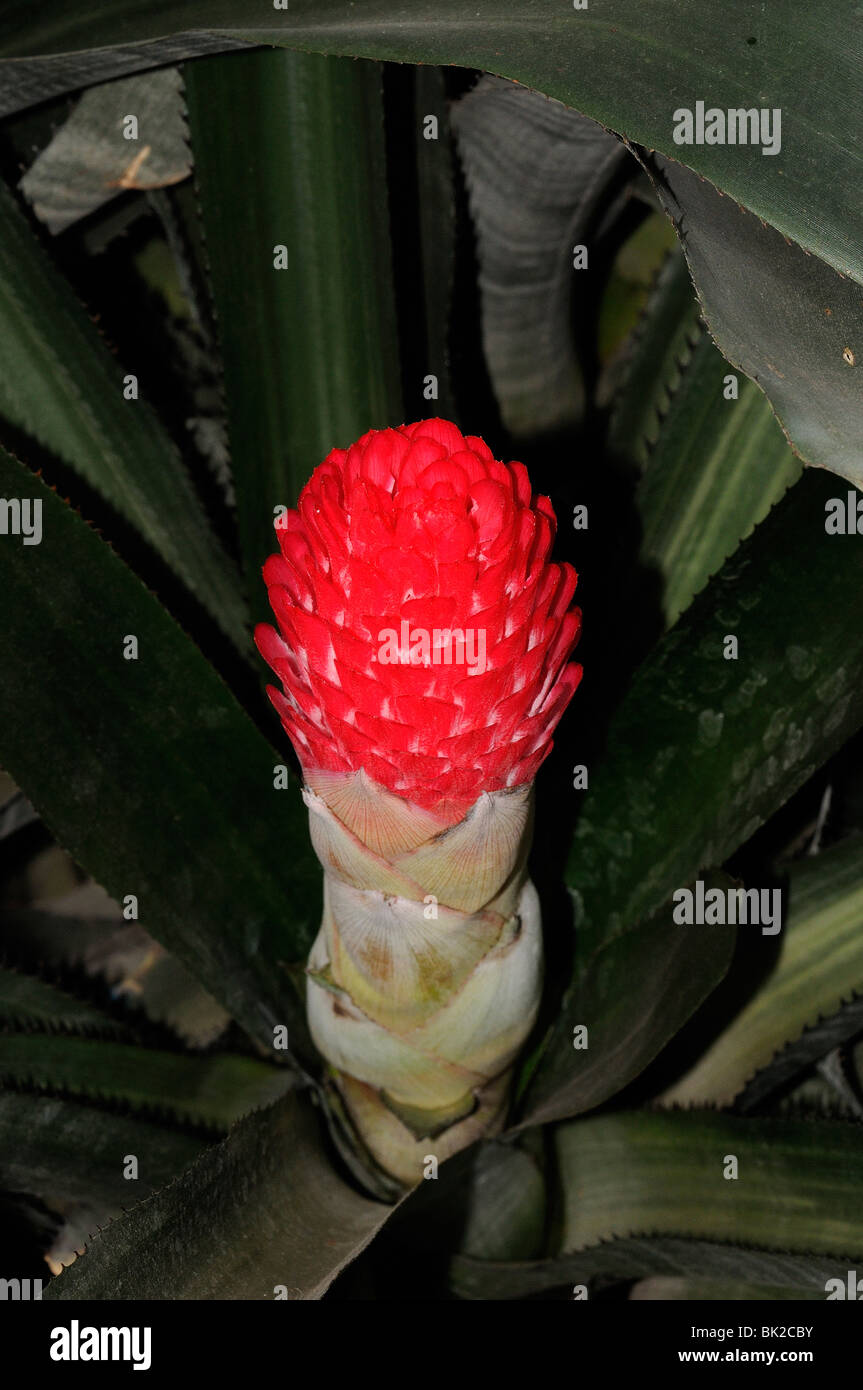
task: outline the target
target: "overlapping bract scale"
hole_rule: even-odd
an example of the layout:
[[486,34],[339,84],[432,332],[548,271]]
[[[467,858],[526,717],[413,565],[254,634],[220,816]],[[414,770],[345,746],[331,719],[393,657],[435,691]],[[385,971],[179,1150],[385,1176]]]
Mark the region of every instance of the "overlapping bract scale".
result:
[[[262,625],[255,633],[259,648],[282,685],[268,690],[306,772],[348,773],[363,769],[373,782],[454,824],[481,793],[529,784],[551,747],[551,735],[581,677],[581,668],[568,660],[580,630],[580,612],[572,603],[577,577],[571,566],[548,561],[556,523],[548,498],[534,498],[524,465],[496,461],[482,440],[441,419],[367,433],[346,451],[335,449],[313,474],[295,509],[276,522],[280,551],[268,559],[263,571],[278,629]],[[429,634],[426,648],[409,649],[417,632]]]

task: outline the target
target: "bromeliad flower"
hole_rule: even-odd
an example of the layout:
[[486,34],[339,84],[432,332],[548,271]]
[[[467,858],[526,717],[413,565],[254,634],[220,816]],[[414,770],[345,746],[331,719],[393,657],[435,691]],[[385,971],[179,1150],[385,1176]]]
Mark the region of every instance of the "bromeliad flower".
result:
[[500,1123],[505,1110],[511,1062],[534,1022],[541,984],[541,937],[536,893],[526,876],[533,779],[552,746],[552,733],[582,675],[569,657],[580,629],[573,567],[549,562],[556,521],[548,498],[534,498],[524,465],[497,462],[483,441],[441,419],[368,433],[346,451],[334,450],[314,472],[297,505],[277,523],[280,551],[263,570],[278,628],[258,627],[257,646],[283,684],[268,691],[302,763],[312,839],[325,871],[324,918],[309,963],[308,1009],[312,1034],[333,1068],[350,1114],[374,1157],[408,1183],[418,1178],[430,1135],[441,1158]]

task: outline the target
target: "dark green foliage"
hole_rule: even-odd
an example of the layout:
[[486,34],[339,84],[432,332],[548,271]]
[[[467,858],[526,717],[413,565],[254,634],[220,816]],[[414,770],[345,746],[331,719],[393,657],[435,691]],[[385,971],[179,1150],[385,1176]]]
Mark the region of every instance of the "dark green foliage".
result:
[[[863,537],[826,532],[826,506],[859,478],[861,281],[858,75],[840,7],[818,16],[799,0],[757,16],[745,1],[617,0],[582,15],[545,0],[497,0],[474,18],[452,0],[414,4],[408,21],[387,4],[296,1],[252,31],[233,2],[61,4],[37,11],[13,2],[0,17],[5,182],[0,187],[0,497],[41,503],[41,544],[0,533],[0,766],[0,1188],[43,1205],[55,1227],[32,1232],[34,1248],[66,1263],[86,1243],[89,1251],[45,1293],[49,1299],[258,1299],[342,1297],[571,1298],[574,1284],[622,1298],[813,1299],[863,1253],[860,1040],[862,1032]],[[539,787],[535,877],[542,891],[549,970],[541,1020],[522,1061],[510,1129],[457,1158],[396,1206],[332,1108],[304,1023],[303,965],[320,918],[320,879],[291,762],[252,665],[251,620],[266,611],[259,567],[272,547],[273,508],[290,504],[325,453],[407,414],[450,415],[504,457],[522,456],[559,511],[561,552],[583,572],[586,677]],[[783,112],[783,154],[672,143],[670,112],[705,93],[734,107],[744,87]],[[57,237],[50,214],[75,192],[74,157],[96,159],[100,111],[127,164],[148,144],[193,177],[126,192],[95,201]],[[712,887],[781,890],[782,933],[678,923],[670,896],[701,877]],[[103,86],[65,155],[42,163],[34,212],[18,187],[22,172],[64,127],[72,91],[140,69],[141,144],[125,146],[115,116],[123,89]],[[665,209],[681,238],[651,285],[639,226]],[[180,78],[148,85],[147,69],[185,57]],[[573,242],[590,242],[590,278],[572,267]],[[570,507],[589,502],[589,528],[571,528]],[[641,284],[615,271],[627,256],[641,267]],[[787,34],[809,51],[806,83]],[[126,373],[137,374],[140,399],[123,399]]]

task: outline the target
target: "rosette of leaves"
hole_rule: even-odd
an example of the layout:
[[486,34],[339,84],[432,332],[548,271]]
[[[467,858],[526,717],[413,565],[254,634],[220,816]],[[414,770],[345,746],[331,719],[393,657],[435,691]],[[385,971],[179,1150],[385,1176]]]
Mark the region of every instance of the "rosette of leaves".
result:
[[[856,223],[855,71],[839,13],[813,29],[802,3],[752,23],[748,7],[612,4],[592,26],[548,6],[553,43],[534,43],[537,12],[497,3],[478,26],[438,3],[428,25],[396,26],[377,7],[354,29],[347,7],[296,4],[256,35],[230,7],[53,7],[51,19],[0,20],[5,99],[0,281],[3,652],[0,761],[10,777],[3,804],[0,1012],[0,1210],[21,1277],[70,1263],[44,1292],[49,1299],[453,1296],[468,1299],[573,1296],[818,1298],[863,1255],[859,1062],[863,864],[859,851],[863,553],[856,531],[860,274],[850,230]],[[289,748],[275,739],[250,641],[274,518],[292,505],[316,462],[366,430],[444,414],[505,457],[522,457],[561,518],[558,557],[576,561],[587,624],[580,656],[589,675],[538,780],[532,876],[543,903],[547,985],[502,1134],[438,1165],[430,1137],[426,1175],[406,1197],[394,1190],[349,1128],[304,1024],[305,965],[321,916],[321,881]],[[781,156],[720,146],[675,150],[670,112],[701,96],[707,52],[718,106],[739,106],[741,84],[784,112]],[[670,895],[697,880],[783,890],[782,933],[674,923]],[[187,57],[148,104],[123,84]],[[800,24],[813,48],[813,81],[802,85],[787,35]],[[846,535],[824,529],[834,498],[845,502]],[[39,207],[64,209],[64,231],[39,223]],[[518,80],[518,88],[478,79],[482,68]]]

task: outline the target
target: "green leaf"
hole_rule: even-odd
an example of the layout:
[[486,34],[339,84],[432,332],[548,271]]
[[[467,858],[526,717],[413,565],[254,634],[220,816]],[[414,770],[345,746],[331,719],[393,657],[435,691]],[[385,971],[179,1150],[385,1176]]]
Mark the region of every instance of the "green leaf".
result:
[[17,962],[32,970],[47,965],[84,970],[88,976],[100,977],[112,987],[112,996],[121,998],[130,1011],[139,1009],[149,1018],[168,1027],[189,1046],[200,1048],[212,1044],[226,1028],[231,1018],[177,958],[164,950],[139,924],[126,921],[119,916],[83,916],[73,913],[66,902],[54,912],[25,909],[4,912],[2,923],[2,940]]
[[675,249],[666,258],[632,340],[623,378],[614,393],[608,432],[609,449],[641,472],[648,463],[671,399],[680,386],[682,374],[703,334],[698,304],[683,256],[675,244]]
[[859,266],[841,268],[805,250],[676,161],[656,160],[657,191],[676,224],[709,328],[727,358],[756,382],[767,395],[801,458],[834,471],[858,485],[863,481],[859,442],[863,425],[863,393],[859,379],[863,368],[863,308]]
[[[449,64],[492,71],[538,89],[649,148],[675,156],[673,111],[707,97],[715,107],[781,107],[783,153],[765,158],[759,148],[713,143],[686,147],[687,163],[723,190],[844,273],[863,279],[862,250],[846,232],[860,217],[860,142],[854,139],[860,106],[861,76],[847,14],[841,7],[816,13],[802,0],[754,13],[748,0],[728,0],[721,10],[690,0],[655,0],[648,10],[640,0],[610,0],[599,9],[577,12],[552,0],[494,0],[475,13],[456,0],[417,0],[408,11],[381,0],[367,0],[360,10],[345,0],[293,0],[289,12],[271,11],[260,26],[239,25],[232,0],[181,0],[144,10],[135,0],[109,0],[87,9],[72,0],[56,0],[50,11],[33,13],[19,1],[6,7],[0,23],[0,53],[7,58],[57,54],[149,41],[175,34],[198,46],[202,33],[323,52],[414,63]],[[801,80],[801,52],[805,52],[806,81]]]
[[[89,1032],[121,1034],[129,1030],[121,1023],[116,1021],[99,1009],[75,998],[44,980],[0,966],[0,1024],[5,1028],[44,1028],[84,1033]],[[0,1052],[6,1039],[0,1036]]]
[[[189,121],[212,289],[220,334],[241,545],[254,610],[267,613],[260,568],[273,548],[274,507],[292,506],[314,467],[335,447],[346,447],[369,429],[403,422],[393,295],[380,67],[281,51],[264,51],[196,62],[185,69]],[[274,268],[278,247],[286,248],[287,268]]]
[[573,247],[586,241],[603,194],[628,157],[624,146],[599,125],[516,85],[487,75],[454,107],[453,122],[466,179],[477,242],[484,353],[503,421],[512,436],[528,436],[576,425],[584,410],[585,392],[572,326],[572,298],[578,299],[579,273],[573,266]]
[[739,399],[724,400],[723,383],[730,369],[706,334],[695,349],[683,376],[681,390],[673,397],[656,447],[642,481],[637,501],[643,527],[641,556],[644,563],[657,569],[663,577],[663,608],[667,626],[672,625],[703,586],[802,473],[802,466],[792,453],[765,397],[750,380],[738,379]]
[[[141,1187],[148,1191],[169,1181],[209,1145],[206,1137],[152,1121],[95,1108],[73,1100],[8,1092],[0,1093],[0,1186],[6,1191],[27,1192],[49,1201],[55,1195],[69,1201],[89,1200],[102,1189],[115,1208],[130,1205],[141,1196]],[[139,1180],[123,1178],[124,1155],[131,1152],[139,1159]]]
[[544,1176],[535,1157],[515,1145],[488,1142],[480,1145],[471,1168],[470,1203],[459,1247],[464,1254],[486,1259],[527,1258],[541,1249],[545,1230],[547,1193]]
[[130,1009],[141,1006],[147,1017],[168,1027],[190,1047],[201,1048],[209,1046],[224,1033],[230,1021],[229,1015],[175,956],[160,950],[158,954],[151,949],[142,966],[121,995]]
[[200,33],[152,42],[136,42],[88,51],[66,53],[59,57],[27,59],[21,58],[4,65],[0,87],[0,118],[17,113],[23,113],[54,98],[128,75],[148,71],[189,57],[249,48],[248,42],[223,35],[216,37]]
[[[555,1044],[541,1058],[539,1069],[529,1090],[524,1123],[534,1124],[595,1108],[635,1079],[673,1037],[724,976],[731,961],[737,929],[731,926],[710,926],[697,936],[672,923],[672,904],[667,904],[649,919],[601,946],[567,997],[555,1027]],[[725,874],[705,875],[708,887],[725,887],[733,882]]]
[[[651,209],[633,233],[628,235],[615,256],[603,288],[596,331],[597,339],[596,350],[602,370],[596,386],[596,402],[602,409],[616,404],[618,381],[633,336],[637,334],[654,287],[678,242],[671,222],[656,206],[649,180],[644,174],[644,181],[633,180],[625,184],[619,197],[604,214],[602,228],[610,221],[609,231],[616,235],[619,225],[625,226],[624,217],[629,205],[639,198]],[[696,302],[687,274],[687,302],[691,310]],[[657,368],[653,360],[650,364],[651,375]],[[662,342],[659,352],[664,351],[666,344]]]
[[24,1034],[0,1036],[0,1084],[14,1088],[38,1088],[85,1098],[125,1102],[134,1109],[169,1115],[178,1123],[196,1123],[225,1131],[242,1115],[273,1102],[295,1083],[295,1076],[285,1068],[277,1068],[254,1058],[220,1053],[201,1058],[99,1040]]
[[[863,1126],[824,1121],[809,1123],[796,1119],[744,1120],[711,1112],[689,1111],[672,1113],[621,1113],[567,1123],[557,1129],[555,1138],[562,1192],[558,1248],[561,1253],[587,1249],[600,1241],[639,1235],[690,1236],[701,1240],[735,1242],[796,1254],[859,1257],[863,1252],[863,1214],[858,1197],[863,1174]],[[737,1179],[724,1177],[732,1155],[737,1161]]]
[[458,1152],[441,1167],[436,1181],[420,1182],[403,1201],[387,1231],[388,1250],[409,1252],[412,1260],[433,1256],[438,1260],[456,1250],[484,1259],[529,1259],[544,1251],[548,1196],[545,1179],[545,1162],[542,1133],[536,1130],[518,1139],[482,1141]]
[[[784,1045],[811,1028],[820,1036],[814,1025],[837,1014],[852,994],[863,994],[863,941],[859,930],[863,907],[863,837],[855,837],[793,866],[787,891],[783,893],[784,921],[777,958],[769,975],[738,1014],[679,1081],[664,1094],[663,1101],[685,1104],[730,1104],[756,1072],[767,1066]],[[827,1052],[840,1040],[829,1031],[810,1054],[798,1058],[799,1068]],[[848,1024],[847,1037],[860,1026],[860,1010]]]
[[[315,931],[320,907],[320,875],[308,841],[305,813],[295,785],[287,793],[273,790],[273,768],[279,759],[199,652],[107,545],[33,475],[0,451],[0,496],[37,499],[42,502],[42,544],[26,548],[12,535],[0,541],[0,587],[3,591],[2,644],[7,656],[0,692],[0,758],[71,855],[119,902],[133,893],[150,931],[179,958],[250,1032],[272,1047],[274,1026],[303,1018],[284,967],[304,959]],[[130,632],[138,637],[138,660],[123,660],[124,640]]]
[[18,830],[39,821],[38,815],[25,796],[14,785],[11,779],[4,773],[0,773],[0,826],[0,842]]
[[[738,1299],[786,1297],[824,1299],[827,1280],[834,1277],[846,1282],[848,1272],[843,1262],[812,1255],[800,1255],[753,1249],[738,1245],[662,1236],[641,1238],[618,1238],[576,1253],[545,1260],[499,1262],[456,1256],[451,1265],[452,1289],[459,1298],[473,1300],[522,1299],[557,1288],[570,1300],[574,1286],[601,1282],[619,1282],[643,1279],[668,1285],[685,1281],[691,1298],[699,1301],[716,1296],[713,1290],[723,1280],[724,1296]],[[662,1297],[675,1297],[679,1294],[665,1291]]]
[[175,1182],[102,1232],[85,1255],[46,1289],[43,1298],[61,1300],[94,1299],[270,1300],[276,1297],[309,1300],[321,1298],[338,1273],[363,1250],[390,1216],[392,1208],[357,1194],[336,1172],[323,1141],[319,1121],[307,1095],[291,1094],[269,1109],[249,1116]]
[[[456,246],[458,227],[455,198],[455,149],[445,77],[441,69],[419,65],[415,70],[416,160],[418,240],[424,306],[423,373],[436,376],[438,393],[433,409],[444,418],[457,420],[456,395],[454,389],[450,335],[455,287]],[[436,139],[426,138],[426,117],[435,116],[438,126]],[[410,345],[407,341],[403,346],[403,354]]]
[[[643,663],[610,723],[605,756],[594,772],[565,873],[576,903],[577,935],[573,989],[591,967],[596,953],[696,877],[702,867],[723,863],[863,722],[863,550],[858,537],[825,534],[825,505],[836,485],[822,475],[808,473],[786,495]],[[547,1042],[548,1066],[558,1083],[571,1066],[571,1000],[567,1000]],[[544,1118],[563,1115],[542,1075],[542,1060],[534,1082]],[[737,660],[724,659],[725,637],[737,638]],[[693,952],[703,948],[704,927],[694,927]]]
[[[851,1039],[863,1033],[863,997],[858,997],[843,1005],[836,1013],[819,1021],[785,1046],[768,1064],[752,1076],[737,1098],[734,1107],[740,1114],[757,1110],[773,1093],[786,1087],[815,1063],[828,1067],[830,1059],[828,1054],[833,1054]],[[792,1104],[798,1095],[802,1104],[815,1105],[827,1113],[863,1115],[863,1107],[845,1078],[840,1082],[837,1076],[836,1081],[826,1081],[822,1095],[815,1096],[816,1087],[811,1084],[807,1089],[805,1078],[780,1104]]]
[[[737,378],[703,329],[699,334],[693,323],[692,301],[687,302],[683,291],[690,287],[683,257],[674,258],[648,310],[649,325],[639,339],[629,378],[617,401],[617,426],[611,438],[619,451],[625,442],[619,424],[628,417],[635,426],[625,451],[636,461],[649,437],[644,473],[635,498],[642,524],[641,562],[662,574],[663,608],[667,625],[673,624],[692,599],[802,472],[762,392],[750,380]],[[648,353],[652,359],[660,332],[668,334],[650,383],[646,379]],[[724,399],[725,382],[730,374],[736,380],[737,399]],[[662,419],[650,419],[659,409]],[[646,401],[654,403],[648,414]]]
[[[182,98],[182,83],[178,69],[171,68],[100,85],[84,92],[69,116],[18,183],[39,218],[55,235],[130,188],[153,189],[181,181],[191,170]],[[138,118],[138,144],[122,138],[124,117],[131,112]]]
[[[643,663],[610,724],[607,755],[596,771],[570,857],[566,877],[584,904],[583,943],[589,949],[622,930],[695,876],[701,866],[722,863],[863,723],[863,546],[856,535],[826,535],[825,510],[837,483],[811,471],[786,495]],[[724,659],[725,636],[736,635],[738,659]]]
[[[863,1104],[860,1099],[858,1054],[860,1042],[848,1044],[849,1032],[843,1029],[834,1043],[829,1036],[849,1014],[856,1024],[854,1033],[858,1039],[863,1032],[863,999],[858,999],[786,1047],[768,1066],[757,1073],[738,1098],[733,1108],[737,1114],[757,1113],[758,1107],[769,1097],[770,1113],[796,1113],[838,1119],[863,1120]],[[797,1081],[788,1088],[782,1075],[788,1053],[792,1054],[791,1061],[795,1063],[814,1034],[819,1044],[814,1066],[806,1065],[801,1078],[799,1065],[790,1073]],[[770,1095],[776,1079],[783,1092],[775,1097]],[[825,1051],[822,1045],[826,1040],[831,1050]]]
[[[66,1218],[67,1229],[60,1233],[51,1252],[56,1259],[68,1258],[98,1226],[156,1188],[174,1179],[208,1144],[205,1136],[59,1098],[4,1092],[0,1094],[0,1190],[28,1194]],[[137,1159],[137,1177],[130,1177],[127,1159],[131,1155]]]
[[[629,1294],[630,1301],[730,1301],[825,1301],[825,1289],[823,1285],[805,1289],[790,1285],[754,1285],[732,1279],[726,1283],[693,1277],[687,1278],[668,1278],[658,1277],[641,1281],[632,1288]],[[833,1276],[842,1280],[842,1274]]]
[[7,189],[0,185],[0,414],[78,472],[119,514],[129,520],[215,618],[241,650],[249,646],[245,612],[238,577],[206,519],[176,449],[148,405],[146,380],[139,381],[140,400],[124,400],[123,371],[65,280],[40,245]]
[[[0,54],[18,59],[27,54],[63,54],[43,61],[42,74],[49,85],[81,79],[68,51],[177,36],[198,52],[202,29],[218,43],[238,38],[333,54],[485,69],[556,98],[649,150],[675,157],[684,147],[687,165],[736,203],[776,229],[779,236],[796,243],[794,265],[780,257],[763,306],[767,320],[787,322],[794,336],[789,352],[805,357],[814,326],[807,288],[807,314],[799,314],[797,276],[818,281],[821,265],[856,283],[830,286],[858,339],[860,335],[859,287],[863,280],[863,253],[852,231],[861,215],[860,139],[861,69],[844,8],[816,14],[805,0],[753,12],[750,0],[728,0],[719,10],[697,0],[610,0],[594,11],[577,12],[555,0],[497,0],[469,13],[458,0],[420,0],[407,12],[382,0],[367,0],[361,11],[344,0],[295,0],[289,12],[267,14],[266,26],[236,28],[236,10],[230,0],[186,0],[143,13],[135,0],[114,0],[95,15],[65,0],[49,14],[22,24],[17,5],[0,20]],[[854,468],[854,441],[859,435],[859,390],[835,376],[843,364],[819,354],[816,373],[799,396],[795,423],[816,416],[816,430],[805,428],[800,450],[814,462],[843,471]],[[781,112],[781,149],[731,143],[676,145],[674,111],[694,111],[698,100],[718,109]],[[736,360],[730,338],[747,328],[749,263],[739,244],[732,244],[732,269],[724,288],[737,310],[724,349]],[[691,231],[702,207],[697,197],[681,208]],[[772,395],[783,381],[772,374],[761,383]],[[822,264],[807,269],[800,248]],[[174,37],[161,62],[177,57]],[[100,75],[110,74],[110,60],[102,55]],[[755,355],[762,358],[768,341],[759,339]],[[156,44],[150,61],[160,61]]]

